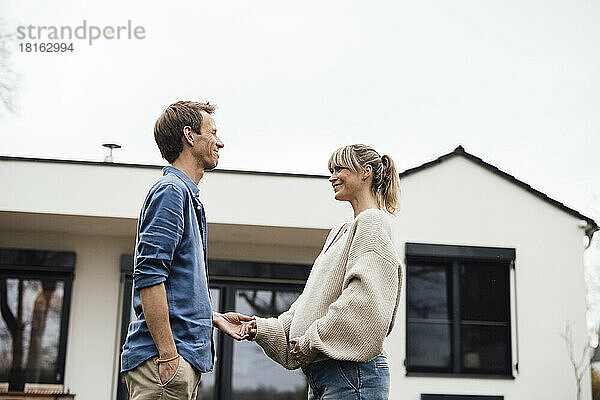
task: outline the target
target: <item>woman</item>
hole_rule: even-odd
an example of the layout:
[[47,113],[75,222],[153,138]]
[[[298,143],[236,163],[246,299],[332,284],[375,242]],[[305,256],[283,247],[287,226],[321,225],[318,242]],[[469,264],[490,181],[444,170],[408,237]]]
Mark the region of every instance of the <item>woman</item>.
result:
[[393,161],[388,155],[380,156],[372,147],[359,144],[341,147],[329,159],[330,179],[337,200],[349,202],[354,210],[354,221],[336,226],[332,229],[321,252],[315,261],[303,292],[287,311],[276,318],[256,318],[241,330],[241,336],[247,335],[262,347],[268,356],[288,369],[302,368],[309,383],[309,399],[333,398],[338,399],[387,399],[389,392],[389,370],[386,358],[382,352],[384,339],[391,332],[399,301],[401,282],[401,262],[393,244],[391,224],[386,213],[393,214],[398,210],[399,181]]

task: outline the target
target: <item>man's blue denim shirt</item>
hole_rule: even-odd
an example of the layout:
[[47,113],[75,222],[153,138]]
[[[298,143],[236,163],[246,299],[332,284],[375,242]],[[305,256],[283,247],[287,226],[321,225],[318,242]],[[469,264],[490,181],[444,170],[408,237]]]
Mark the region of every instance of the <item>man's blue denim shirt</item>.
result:
[[138,290],[164,282],[169,310],[170,323],[178,353],[201,372],[210,372],[213,367],[214,351],[212,343],[212,312],[208,284],[206,259],[207,231],[203,206],[198,198],[199,190],[196,184],[183,172],[171,166],[163,168],[163,175],[151,188],[142,207],[138,223],[133,280],[133,303],[136,319],[128,325],[128,333],[121,357],[121,371],[131,370],[149,358],[159,355],[147,326]]

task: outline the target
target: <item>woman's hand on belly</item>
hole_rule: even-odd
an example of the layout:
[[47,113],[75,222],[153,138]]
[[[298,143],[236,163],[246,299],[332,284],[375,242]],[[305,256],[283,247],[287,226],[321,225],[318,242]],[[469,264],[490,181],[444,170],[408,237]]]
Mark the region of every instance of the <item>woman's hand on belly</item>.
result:
[[301,351],[299,342],[299,338],[290,339],[290,343],[294,346],[290,352],[300,367],[305,367],[313,361],[315,357],[311,357],[306,355]]

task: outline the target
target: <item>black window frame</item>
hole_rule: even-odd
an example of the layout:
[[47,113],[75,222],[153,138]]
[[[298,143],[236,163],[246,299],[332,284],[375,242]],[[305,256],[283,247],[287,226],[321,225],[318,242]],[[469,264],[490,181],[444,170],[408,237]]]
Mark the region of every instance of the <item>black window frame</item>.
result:
[[117,383],[116,388],[116,400],[124,400],[129,398],[128,391],[124,379],[123,374],[120,373],[121,363],[121,353],[127,336],[128,328],[131,316],[132,302],[133,276],[133,256],[129,254],[122,254],[120,260],[120,270],[121,276],[120,281],[122,285],[122,302],[121,309],[120,338],[118,352]]
[[[209,289],[219,289],[219,312],[226,312],[235,310],[237,289],[275,290],[288,290],[302,292],[312,266],[307,264],[299,264],[229,260],[209,259]],[[221,334],[215,338],[217,347],[217,363],[213,372],[215,374],[213,399],[228,400],[232,399],[233,365],[233,358],[234,340],[229,336]],[[130,317],[133,283],[133,255],[124,253],[121,257],[121,277],[123,284],[123,300],[120,332],[121,332],[119,355],[125,341]],[[123,400],[128,399],[128,393],[122,376],[119,372],[117,388],[117,400]]]
[[[30,279],[45,280],[59,280],[64,282],[58,350],[54,375],[56,379],[46,382],[35,382],[42,384],[64,385],[64,380],[66,361],[66,350],[68,338],[73,281],[75,277],[76,252],[32,249],[10,248],[0,248],[0,278]],[[18,381],[9,383],[9,391],[23,392],[25,383],[35,383],[25,381],[22,374]]]
[[[513,370],[512,336],[511,293],[512,288],[510,275],[516,256],[516,250],[512,248],[487,247],[420,243],[406,242],[405,247],[405,259],[407,271],[407,280],[409,279],[408,268],[412,262],[443,263],[450,266],[450,273],[451,301],[450,326],[451,334],[450,371],[442,371],[434,367],[411,367],[409,351],[409,321],[409,286],[407,281],[406,290],[406,335],[405,340],[406,358],[404,363],[406,368],[406,376],[430,377],[455,377],[501,379],[514,379]],[[484,371],[480,372],[463,372],[461,365],[461,330],[460,305],[460,267],[466,263],[475,261],[499,265],[506,268],[507,280],[506,306],[508,311],[507,328],[508,333],[506,348],[507,370],[502,373]]]

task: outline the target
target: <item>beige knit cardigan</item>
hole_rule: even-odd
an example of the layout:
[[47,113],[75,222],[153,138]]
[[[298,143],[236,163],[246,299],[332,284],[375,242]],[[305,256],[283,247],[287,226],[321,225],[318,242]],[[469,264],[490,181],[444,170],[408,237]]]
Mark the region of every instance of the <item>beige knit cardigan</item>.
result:
[[370,360],[382,352],[384,339],[392,330],[400,297],[402,270],[400,259],[393,243],[390,218],[385,212],[375,209],[367,209],[359,214],[337,241],[333,241],[344,225],[340,224],[332,229],[321,252],[315,261],[303,292],[287,311],[276,318],[256,318],[257,332],[254,339],[271,359],[289,369],[295,369],[299,366],[290,353],[290,339],[298,339],[303,353],[315,361],[329,358],[362,362]]

